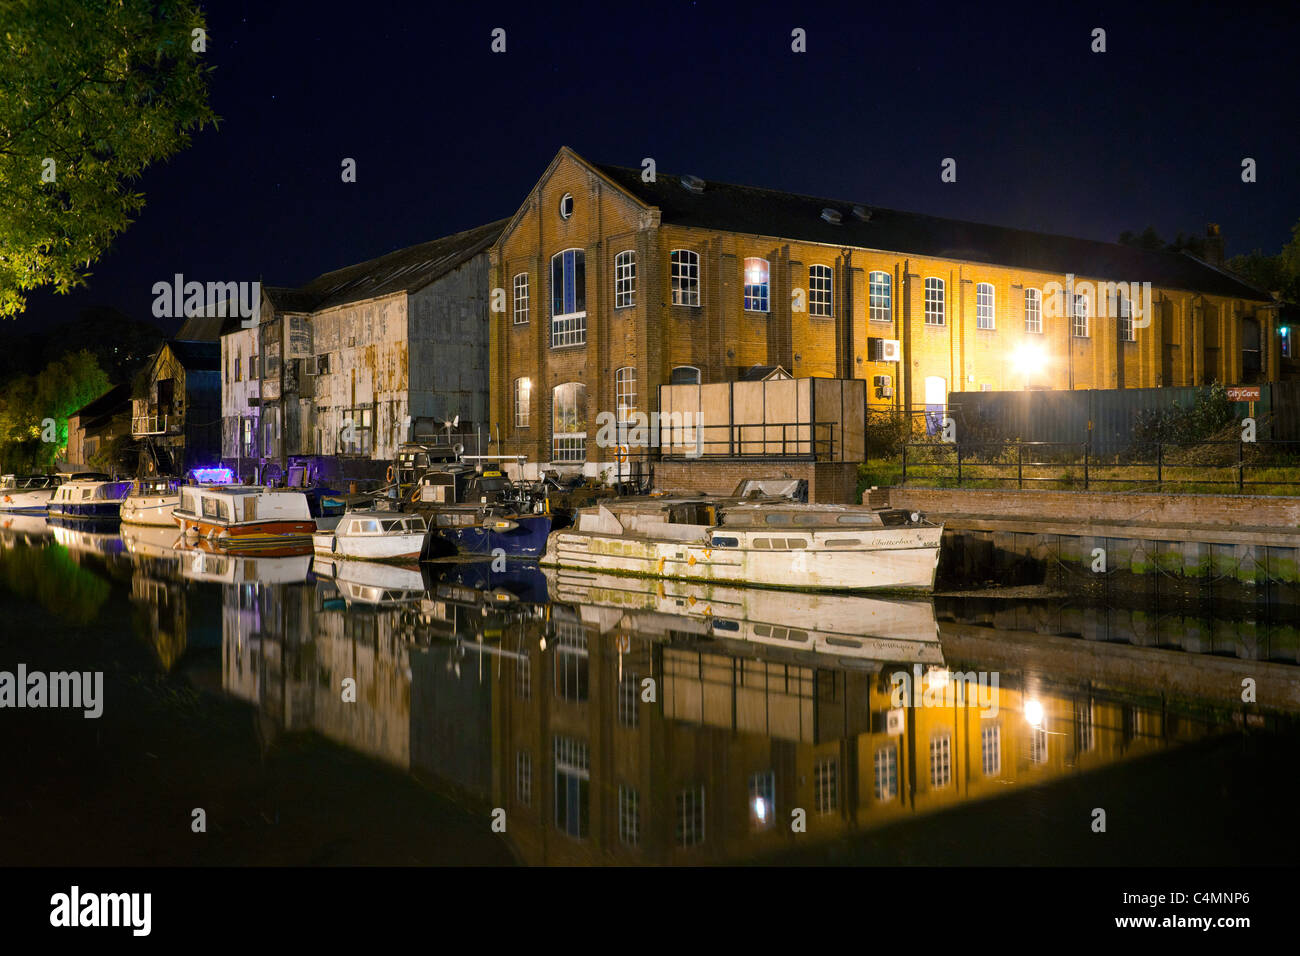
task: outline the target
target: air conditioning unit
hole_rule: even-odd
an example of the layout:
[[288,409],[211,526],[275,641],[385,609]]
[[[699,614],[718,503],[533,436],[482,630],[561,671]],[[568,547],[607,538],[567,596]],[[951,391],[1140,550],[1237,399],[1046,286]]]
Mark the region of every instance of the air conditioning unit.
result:
[[875,388],[877,397],[889,398],[893,396],[892,383],[892,378],[888,375],[875,375],[873,378],[873,387]]
[[886,717],[886,733],[892,736],[900,736],[904,733],[905,721],[905,711],[901,708],[895,708],[888,711]]
[[901,360],[901,344],[899,340],[892,340],[886,339],[881,341],[881,361],[892,362],[897,362]]

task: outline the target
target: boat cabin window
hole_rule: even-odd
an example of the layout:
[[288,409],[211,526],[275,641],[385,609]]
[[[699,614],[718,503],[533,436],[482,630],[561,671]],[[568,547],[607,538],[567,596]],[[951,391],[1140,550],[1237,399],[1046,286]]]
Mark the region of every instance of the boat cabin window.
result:
[[83,488],[81,492],[81,496],[82,500],[85,500],[91,498],[93,494],[93,489],[87,488]]
[[364,534],[377,534],[380,530],[379,522],[376,518],[357,522],[357,532]]
[[218,516],[218,503],[216,499],[210,498],[204,498],[202,501],[202,513],[204,517],[212,517],[214,518]]
[[769,525],[791,525],[791,514],[776,512],[765,515],[765,522]]
[[711,547],[739,547],[739,539],[734,537],[715,537],[711,539]]
[[751,542],[753,548],[758,549],[770,549],[772,545],[770,538],[754,538]]
[[879,520],[874,513],[846,513],[838,515],[836,519],[837,523],[847,525],[869,525],[874,526],[878,524]]
[[193,496],[188,494],[182,495],[182,505],[181,510],[191,513],[195,513],[195,504]]
[[674,524],[707,525],[715,524],[714,506],[701,502],[687,502],[673,505],[669,510],[668,523]]
[[829,538],[824,541],[825,546],[829,548],[859,547],[861,543],[860,539],[854,538]]

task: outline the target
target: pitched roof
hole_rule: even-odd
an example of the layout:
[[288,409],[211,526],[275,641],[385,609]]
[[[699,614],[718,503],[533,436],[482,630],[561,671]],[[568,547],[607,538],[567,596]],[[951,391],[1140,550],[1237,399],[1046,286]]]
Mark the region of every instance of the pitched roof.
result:
[[[217,343],[221,336],[239,328],[242,321],[239,317],[195,314],[187,317],[177,334],[178,339],[197,342],[202,341]],[[212,305],[208,309],[215,310]]]
[[131,393],[129,384],[123,383],[112,387],[99,396],[75,411],[71,413],[69,417],[80,417],[82,426],[86,425],[88,419],[116,412],[123,406],[130,407]]
[[503,219],[452,235],[403,249],[322,275],[295,289],[280,287],[264,287],[277,311],[310,312],[402,291],[415,292],[448,273],[487,249],[497,240],[508,221]]
[[[679,177],[659,173],[654,182],[642,182],[642,170],[605,164],[589,164],[645,204],[659,208],[663,223],[932,257],[981,262],[1023,269],[1125,282],[1151,282],[1153,286],[1271,302],[1271,296],[1227,272],[1184,253],[1154,252],[1117,244],[950,219],[768,189],[706,181],[699,193],[688,189]],[[826,208],[840,213],[839,223],[827,222],[821,215]],[[855,214],[855,207],[870,216],[865,220]]]
[[184,368],[190,371],[220,371],[220,345],[216,342],[201,341],[167,340],[167,345]]

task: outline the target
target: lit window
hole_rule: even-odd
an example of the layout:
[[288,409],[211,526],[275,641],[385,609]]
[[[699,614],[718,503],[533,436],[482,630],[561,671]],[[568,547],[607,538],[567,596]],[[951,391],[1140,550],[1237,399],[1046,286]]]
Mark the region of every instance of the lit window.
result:
[[632,367],[624,367],[616,370],[616,406],[617,412],[616,421],[621,422],[629,421],[636,408],[637,397],[636,388],[636,369]]
[[951,780],[951,737],[946,734],[941,736],[933,737],[930,743],[930,782],[932,787],[937,788],[947,787]]
[[1135,333],[1129,299],[1121,293],[1117,300],[1117,323],[1119,340],[1123,342],[1135,342]]
[[586,417],[585,384],[570,382],[555,387],[553,391],[553,461],[585,461]]
[[1029,333],[1042,333],[1042,325],[1041,294],[1039,290],[1027,288],[1024,292],[1024,307],[1025,331]]
[[751,823],[755,830],[769,829],[775,822],[775,773],[771,770],[750,775],[749,781],[749,811]]
[[698,307],[700,303],[700,278],[699,257],[697,253],[689,250],[673,250],[670,255],[671,263],[671,299],[672,305]]
[[586,320],[585,297],[585,253],[578,249],[569,249],[552,256],[552,325],[551,348],[585,345]]
[[762,258],[750,257],[744,260],[744,307],[746,311],[769,312],[769,263]]
[[944,279],[936,278],[925,278],[925,303],[924,324],[929,325],[944,325],[946,312]]
[[1039,727],[1030,728],[1030,761],[1036,763],[1046,763],[1048,756],[1048,733],[1045,728]]
[[988,283],[978,283],[976,289],[976,319],[977,329],[990,330],[995,329],[994,290],[993,284]]
[[822,317],[832,317],[832,271],[830,267],[823,265],[812,265],[809,270],[809,310],[811,315]]
[[515,378],[515,428],[527,428],[530,424],[531,379],[527,377]]
[[615,260],[615,308],[631,307],[635,305],[636,278],[636,255],[634,251],[625,251],[618,254]]
[[891,277],[888,273],[877,271],[869,274],[869,319],[873,321],[892,322],[892,300]]
[[529,277],[527,273],[519,273],[513,279],[514,310],[513,310],[514,324],[519,325],[529,323]]
[[1074,337],[1086,338],[1089,334],[1089,328],[1088,323],[1089,317],[1088,302],[1086,296],[1082,294],[1074,294],[1074,306],[1072,316],[1072,333]]

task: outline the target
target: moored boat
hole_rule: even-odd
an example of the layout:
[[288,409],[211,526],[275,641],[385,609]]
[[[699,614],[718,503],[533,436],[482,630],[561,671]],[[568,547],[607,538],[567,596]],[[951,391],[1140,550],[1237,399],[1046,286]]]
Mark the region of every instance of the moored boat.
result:
[[107,475],[87,475],[66,480],[56,488],[46,510],[50,517],[71,520],[107,519],[120,520],[120,506],[130,489],[131,482],[115,481]]
[[544,489],[526,482],[513,482],[496,468],[458,462],[431,469],[421,477],[415,493],[414,507],[429,516],[429,547],[425,553],[426,558],[454,552],[487,556],[502,553],[507,556],[537,558],[545,551],[547,538],[551,531],[567,523],[567,516],[554,515]]
[[11,474],[0,477],[0,514],[30,514],[43,515],[47,513],[47,507],[60,482],[60,477],[51,475],[17,475]]
[[122,502],[120,512],[122,522],[127,524],[175,528],[177,524],[171,512],[180,504],[180,480],[172,478],[137,479],[133,484],[130,492]]
[[429,531],[425,518],[418,514],[389,511],[353,511],[341,517],[334,529],[318,531],[312,536],[315,553],[345,558],[378,561],[419,561]]
[[743,501],[733,498],[619,499],[578,510],[572,528],[552,533],[542,564],[643,576],[803,590],[861,591],[880,590],[927,592],[933,590],[943,529],[914,512],[843,505],[807,505],[787,500]]
[[314,513],[307,494],[299,490],[236,485],[218,486],[186,485],[181,488],[180,503],[173,511],[174,520],[187,538],[200,538],[229,547],[310,545],[312,533],[332,525],[338,520]]

